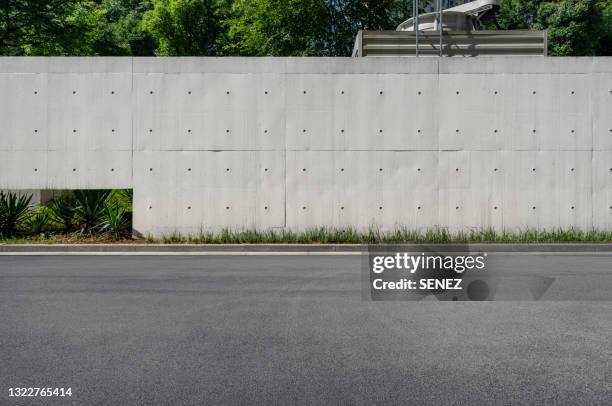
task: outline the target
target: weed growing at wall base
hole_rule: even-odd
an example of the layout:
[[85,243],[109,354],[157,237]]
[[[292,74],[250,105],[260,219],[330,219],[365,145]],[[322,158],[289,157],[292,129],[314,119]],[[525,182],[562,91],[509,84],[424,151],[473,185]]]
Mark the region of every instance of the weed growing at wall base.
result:
[[514,231],[497,231],[491,228],[483,229],[475,229],[454,233],[445,228],[439,227],[419,231],[405,227],[398,227],[393,230],[384,232],[372,227],[366,231],[360,231],[353,228],[338,228],[318,227],[301,231],[283,230],[266,230],[246,229],[240,230],[224,229],[218,232],[204,231],[195,235],[182,235],[178,233],[172,233],[159,238],[147,237],[145,241],[153,243],[160,243],[223,244],[374,244],[397,243],[437,243],[441,244],[450,243],[556,243],[571,242],[612,243],[612,230],[597,230],[583,231],[576,229],[562,229],[540,230],[530,229]]

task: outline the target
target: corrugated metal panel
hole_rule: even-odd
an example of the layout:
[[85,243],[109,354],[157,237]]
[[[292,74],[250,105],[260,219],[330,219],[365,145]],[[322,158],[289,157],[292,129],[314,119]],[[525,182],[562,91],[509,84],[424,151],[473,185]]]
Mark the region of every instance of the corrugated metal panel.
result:
[[[445,32],[443,38],[443,56],[509,55],[546,55],[546,31],[511,30],[510,31]],[[354,50],[353,56],[414,56],[416,49],[416,36],[413,32],[391,31],[363,31],[358,34]],[[418,39],[419,56],[436,56],[440,55],[439,46],[439,33],[434,31],[419,32]]]

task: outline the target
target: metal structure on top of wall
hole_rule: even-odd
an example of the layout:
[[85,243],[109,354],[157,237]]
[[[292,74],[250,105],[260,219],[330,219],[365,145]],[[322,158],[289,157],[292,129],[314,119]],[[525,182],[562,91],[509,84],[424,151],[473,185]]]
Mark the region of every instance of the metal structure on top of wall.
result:
[[432,31],[423,31],[418,34],[418,43],[415,32],[401,31],[361,31],[357,36],[353,53],[353,57],[392,56],[441,56],[458,56],[462,57],[485,56],[547,56],[547,46],[546,31],[524,30],[503,31],[499,30],[496,31],[445,32],[443,38],[443,44],[441,48],[439,33]]
[[[413,1],[413,16],[399,25],[396,31],[360,31],[356,37],[352,57],[377,56],[492,56],[498,55],[529,56],[547,55],[547,31],[517,30],[504,31],[498,30],[478,31],[483,24],[493,24],[496,20],[501,0],[452,1],[434,0],[428,3],[425,13],[421,14],[421,1]],[[444,8],[450,3],[454,7]]]

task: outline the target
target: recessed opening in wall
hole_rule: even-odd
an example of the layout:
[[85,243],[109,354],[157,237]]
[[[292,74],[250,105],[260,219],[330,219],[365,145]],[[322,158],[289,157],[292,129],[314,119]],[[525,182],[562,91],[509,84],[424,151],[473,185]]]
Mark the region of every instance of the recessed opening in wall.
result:
[[0,218],[9,218],[14,220],[0,222],[0,241],[26,238],[33,241],[74,243],[83,242],[109,242],[130,239],[132,235],[132,214],[133,194],[132,189],[58,190],[47,190],[32,189],[28,190],[0,190]]

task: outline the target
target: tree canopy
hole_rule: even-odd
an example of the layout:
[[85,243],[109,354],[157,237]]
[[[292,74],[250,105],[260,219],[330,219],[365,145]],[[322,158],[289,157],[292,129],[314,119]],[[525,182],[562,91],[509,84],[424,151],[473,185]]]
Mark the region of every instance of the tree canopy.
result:
[[[345,56],[350,54],[357,31],[361,29],[375,30],[392,29],[411,15],[412,0],[40,0],[0,0],[0,55],[193,55]],[[549,55],[612,55],[612,0],[503,0],[497,25],[487,29],[548,29]],[[420,4],[423,8],[429,1],[423,0]]]

